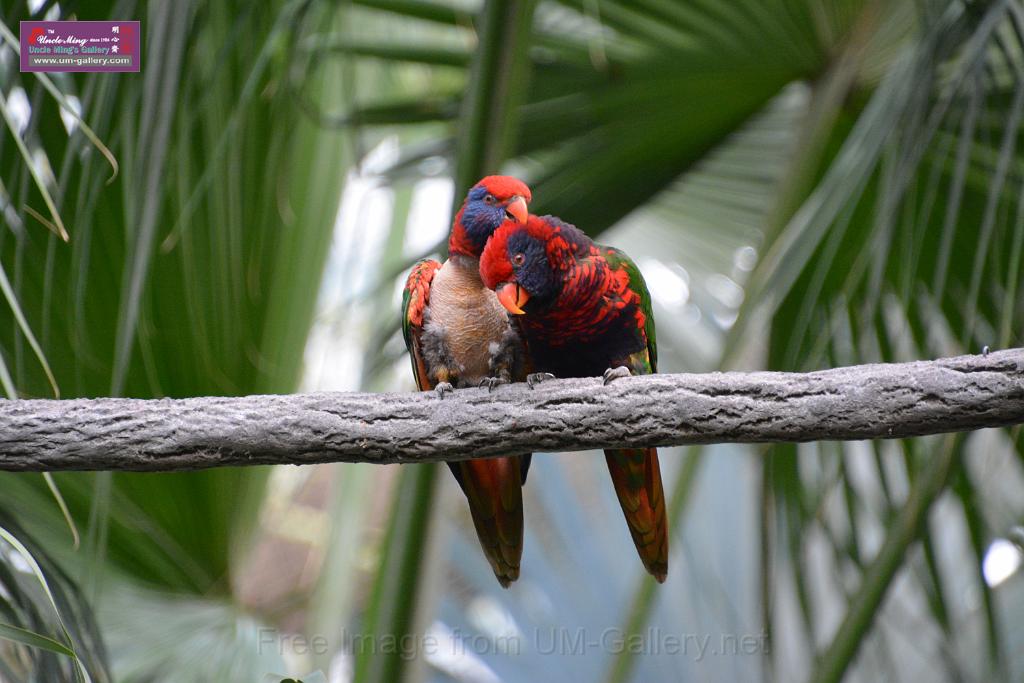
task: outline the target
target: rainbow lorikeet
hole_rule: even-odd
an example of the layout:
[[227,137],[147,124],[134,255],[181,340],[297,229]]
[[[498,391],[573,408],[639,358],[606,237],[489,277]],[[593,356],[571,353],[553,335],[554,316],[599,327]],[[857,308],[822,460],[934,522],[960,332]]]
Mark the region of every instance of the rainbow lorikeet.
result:
[[[414,375],[420,391],[434,389],[441,395],[454,388],[494,385],[524,378],[522,345],[495,293],[484,287],[479,275],[479,257],[488,238],[503,221],[526,222],[528,201],[532,198],[528,187],[517,179],[505,176],[488,176],[471,188],[454,220],[449,239],[449,259],[443,264],[427,259],[415,264],[407,280],[403,297],[403,334],[411,357]],[[499,583],[506,587],[519,576],[523,539],[522,488],[530,462],[530,454],[449,463],[450,468],[466,496],[480,543]]]
[[[512,315],[526,345],[529,362],[536,371],[562,377],[587,377],[604,375],[606,384],[618,377],[656,372],[657,350],[650,296],[638,267],[622,251],[596,244],[577,228],[551,216],[530,216],[526,223],[506,222],[495,232],[481,255],[481,275],[485,285],[496,291],[498,299]],[[656,448],[605,450],[613,484],[639,554],[647,570],[661,583],[667,576],[668,534],[664,494]]]

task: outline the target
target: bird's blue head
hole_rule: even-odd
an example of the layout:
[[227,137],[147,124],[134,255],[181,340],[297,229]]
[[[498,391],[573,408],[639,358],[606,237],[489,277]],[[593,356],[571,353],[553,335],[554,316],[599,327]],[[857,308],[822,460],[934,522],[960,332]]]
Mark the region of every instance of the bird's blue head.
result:
[[546,309],[560,295],[567,272],[574,266],[578,254],[588,252],[592,242],[577,228],[553,216],[530,216],[525,224],[517,224],[512,221],[506,221],[487,244],[480,259],[480,272],[484,286],[496,291],[499,300],[511,314],[520,315],[530,312],[522,308],[529,302],[533,311]]
[[487,176],[471,188],[455,219],[449,241],[449,252],[479,258],[489,238],[505,220],[510,220],[522,224],[526,222],[528,214],[527,204],[531,199],[530,189],[521,180],[508,176]]

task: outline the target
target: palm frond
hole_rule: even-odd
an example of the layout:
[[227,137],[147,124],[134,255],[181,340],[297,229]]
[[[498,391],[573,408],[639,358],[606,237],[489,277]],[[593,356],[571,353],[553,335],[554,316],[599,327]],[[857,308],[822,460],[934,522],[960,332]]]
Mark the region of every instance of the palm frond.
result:
[[[968,352],[996,342],[1001,321],[1021,313],[1001,309],[1015,257],[993,243],[1011,240],[1018,197],[1009,189],[1019,186],[1020,72],[1005,56],[1019,54],[1020,45],[1012,30],[1016,3],[997,3],[976,12],[947,6],[942,13],[922,14],[918,37],[897,57],[851,128],[834,127],[834,153],[820,182],[772,244],[752,278],[738,336],[757,307],[772,320],[767,364],[774,369],[807,370],[827,365],[915,358]],[[915,441],[904,469],[905,493],[893,496],[884,447],[861,476],[887,496],[874,501],[851,489],[849,463],[859,460],[854,445],[840,448],[841,476],[820,478],[827,470],[826,445],[806,447],[800,458],[809,468],[797,470],[788,449],[772,449],[764,464],[765,514],[789,521],[764,537],[763,557],[773,557],[777,543],[792,556],[792,567],[766,566],[765,599],[771,607],[776,642],[792,634],[792,621],[778,616],[780,583],[792,575],[802,607],[804,637],[824,644],[812,678],[837,681],[851,666],[862,672],[900,672],[873,634],[900,619],[898,604],[913,592],[930,596],[925,612],[938,626],[935,638],[951,640],[970,623],[981,623],[986,653],[967,660],[945,656],[945,669],[995,677],[1008,676],[995,597],[980,570],[990,540],[1007,532],[984,525],[978,512],[989,507],[976,490],[988,484],[959,473],[963,464],[978,456],[973,439],[940,443]],[[956,571],[940,568],[933,556],[953,551],[948,540],[930,533],[926,520],[954,480],[969,541]],[[814,601],[805,597],[827,588],[803,569],[823,546],[813,535],[822,532],[831,547],[830,584],[842,586],[848,604],[837,628],[820,623]],[[981,596],[981,613],[966,614],[949,606],[963,599],[952,586],[967,580]],[[885,532],[882,546],[867,551],[858,539]],[[893,585],[899,576],[908,576],[913,587]],[[923,539],[924,556],[909,551]],[[841,580],[852,573],[859,581]],[[818,470],[818,482],[807,474]]]

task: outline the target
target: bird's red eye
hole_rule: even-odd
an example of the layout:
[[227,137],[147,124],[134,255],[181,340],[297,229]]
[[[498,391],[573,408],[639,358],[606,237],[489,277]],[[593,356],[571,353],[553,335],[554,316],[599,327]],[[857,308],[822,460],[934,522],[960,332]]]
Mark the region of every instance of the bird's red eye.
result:
[[484,198],[485,203],[491,205],[495,204],[497,200],[496,199],[492,194],[487,194]]
[[524,264],[525,260],[525,255],[522,253],[516,253],[512,258],[512,263],[516,266],[520,266]]

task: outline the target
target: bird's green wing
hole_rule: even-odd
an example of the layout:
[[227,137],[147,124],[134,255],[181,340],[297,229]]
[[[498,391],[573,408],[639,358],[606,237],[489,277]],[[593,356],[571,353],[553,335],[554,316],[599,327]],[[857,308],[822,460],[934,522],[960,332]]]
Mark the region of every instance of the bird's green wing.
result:
[[641,352],[633,355],[631,367],[633,374],[649,374],[657,372],[657,349],[655,325],[652,306],[651,296],[641,273],[634,261],[622,251],[611,247],[602,247],[603,256],[613,270],[625,272],[628,277],[628,287],[639,296],[640,309],[644,317],[644,324],[640,331],[644,338],[646,345],[646,352]]
[[404,339],[412,361],[413,371],[419,390],[430,390],[432,386],[420,347],[419,341],[429,300],[430,287],[436,271],[442,266],[437,260],[425,259],[420,261],[414,266],[407,279],[403,293],[402,316],[402,326]]
[[[607,464],[617,496],[638,553],[647,569],[658,582],[665,582],[668,570],[668,554],[669,542],[667,514],[657,452],[656,448],[636,448],[632,449],[609,449],[605,451]],[[657,363],[657,350],[654,319],[650,294],[638,267],[624,252],[604,246],[602,254],[613,271],[624,272],[627,277],[627,288],[637,295],[641,318],[637,317],[638,333],[644,337],[645,347],[630,356],[628,363],[632,375],[656,373]]]

